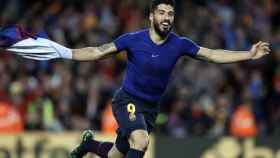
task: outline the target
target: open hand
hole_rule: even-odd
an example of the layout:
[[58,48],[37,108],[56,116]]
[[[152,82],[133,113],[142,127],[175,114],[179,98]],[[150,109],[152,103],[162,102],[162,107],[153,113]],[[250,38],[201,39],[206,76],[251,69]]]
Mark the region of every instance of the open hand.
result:
[[251,55],[251,59],[256,60],[254,59],[258,59],[264,56],[269,54],[271,50],[270,51],[269,45],[270,45],[269,43],[260,41],[260,42],[257,43],[253,45],[250,51]]

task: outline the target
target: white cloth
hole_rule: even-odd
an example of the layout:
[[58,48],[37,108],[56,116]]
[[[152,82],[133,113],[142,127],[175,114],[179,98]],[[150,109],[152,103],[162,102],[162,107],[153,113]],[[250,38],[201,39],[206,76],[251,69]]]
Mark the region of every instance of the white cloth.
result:
[[72,50],[50,40],[44,38],[40,38],[32,39],[34,38],[30,38],[23,40],[16,43],[9,47],[7,50],[12,52],[25,58],[36,60],[48,60],[60,58],[67,59],[72,59]]

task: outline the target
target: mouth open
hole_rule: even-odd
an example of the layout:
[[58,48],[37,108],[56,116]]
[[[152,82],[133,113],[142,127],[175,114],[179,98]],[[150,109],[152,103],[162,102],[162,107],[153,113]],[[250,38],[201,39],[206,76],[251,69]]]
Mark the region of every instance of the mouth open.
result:
[[169,22],[162,22],[161,25],[164,29],[169,29],[171,25],[170,24]]
[[168,22],[162,22],[161,25],[166,26],[170,26],[170,23]]

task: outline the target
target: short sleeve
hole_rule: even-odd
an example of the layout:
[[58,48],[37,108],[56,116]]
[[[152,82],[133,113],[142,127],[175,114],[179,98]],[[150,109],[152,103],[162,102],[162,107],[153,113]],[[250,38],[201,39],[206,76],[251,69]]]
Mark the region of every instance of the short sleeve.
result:
[[118,51],[122,51],[127,49],[129,45],[129,44],[131,41],[131,37],[132,37],[131,33],[128,33],[124,34],[120,36],[113,41],[116,46]]
[[181,55],[187,55],[193,57],[195,57],[197,54],[200,48],[198,45],[191,40],[187,38],[183,37],[185,38],[181,38]]

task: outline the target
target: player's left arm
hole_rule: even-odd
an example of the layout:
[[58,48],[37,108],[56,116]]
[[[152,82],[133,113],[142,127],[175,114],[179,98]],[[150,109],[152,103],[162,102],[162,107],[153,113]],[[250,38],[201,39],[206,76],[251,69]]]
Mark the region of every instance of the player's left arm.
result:
[[248,51],[234,51],[215,49],[210,49],[202,47],[201,46],[196,56],[196,58],[216,63],[231,63],[240,61],[251,60],[255,60],[260,58],[270,53],[269,43],[260,41],[252,46],[252,48]]

